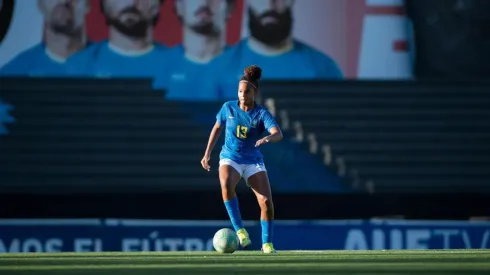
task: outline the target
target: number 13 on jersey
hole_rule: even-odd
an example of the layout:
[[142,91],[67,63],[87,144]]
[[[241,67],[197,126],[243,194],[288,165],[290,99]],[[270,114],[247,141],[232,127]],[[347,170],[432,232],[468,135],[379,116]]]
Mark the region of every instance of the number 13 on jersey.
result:
[[238,125],[237,124],[236,135],[239,138],[245,138],[243,139],[247,138],[248,128],[249,127]]

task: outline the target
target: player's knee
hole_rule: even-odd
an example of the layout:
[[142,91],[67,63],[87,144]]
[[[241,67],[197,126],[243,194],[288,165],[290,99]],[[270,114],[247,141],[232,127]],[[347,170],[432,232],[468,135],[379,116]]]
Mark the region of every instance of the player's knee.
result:
[[269,196],[259,195],[258,196],[258,200],[260,208],[264,211],[273,211],[273,205],[272,200]]
[[230,192],[230,191],[234,190],[234,186],[235,184],[231,178],[231,177],[229,178],[225,178],[221,179],[220,183],[221,185],[221,189],[226,192]]

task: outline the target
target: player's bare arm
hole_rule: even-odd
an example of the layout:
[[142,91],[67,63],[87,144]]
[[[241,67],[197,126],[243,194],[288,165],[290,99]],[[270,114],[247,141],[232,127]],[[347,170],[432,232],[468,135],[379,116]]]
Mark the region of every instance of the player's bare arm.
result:
[[218,122],[216,122],[211,131],[206,149],[204,156],[201,161],[202,166],[205,170],[210,171],[211,166],[210,168],[209,162],[212,151],[216,143],[220,136],[222,129]]
[[275,126],[273,127],[272,127],[270,131],[270,135],[267,136],[257,141],[255,146],[257,147],[263,144],[271,142],[277,142],[281,140],[282,140],[283,136],[282,132],[279,127]]

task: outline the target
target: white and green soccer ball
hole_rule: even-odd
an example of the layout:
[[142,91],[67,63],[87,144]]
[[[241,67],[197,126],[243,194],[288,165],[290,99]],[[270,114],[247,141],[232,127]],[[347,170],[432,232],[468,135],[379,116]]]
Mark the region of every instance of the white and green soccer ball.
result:
[[234,231],[228,228],[224,228],[219,230],[215,233],[213,240],[213,245],[216,251],[220,253],[231,253],[235,252],[238,248],[239,243],[239,239]]

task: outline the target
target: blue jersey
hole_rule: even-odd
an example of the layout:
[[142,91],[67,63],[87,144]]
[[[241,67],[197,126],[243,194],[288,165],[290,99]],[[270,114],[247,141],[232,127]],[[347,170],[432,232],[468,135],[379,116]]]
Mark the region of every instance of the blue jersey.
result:
[[56,60],[48,55],[45,45],[41,43],[19,54],[1,68],[0,69],[0,76],[23,76],[46,77],[54,77],[63,76],[65,72],[65,64],[64,60]]
[[9,132],[4,124],[8,123],[12,123],[16,121],[15,120],[10,114],[10,111],[14,108],[4,102],[0,99],[0,135],[6,134]]
[[161,71],[166,69],[168,57],[168,50],[164,45],[155,44],[154,48],[145,53],[136,55],[126,54],[117,51],[110,47],[108,41],[104,41],[95,44],[69,58],[67,62],[67,74],[70,76],[95,77],[115,77],[138,78],[150,78],[155,79],[159,76]]
[[255,145],[265,131],[270,131],[271,128],[278,125],[274,118],[268,110],[257,104],[255,108],[246,112],[239,107],[239,100],[225,102],[217,116],[217,123],[221,126],[225,127],[225,141],[220,154],[220,159],[230,159],[239,164],[254,164],[263,163],[263,155]]
[[161,75],[154,83],[154,88],[167,90],[166,98],[170,99],[195,101],[208,100],[217,100],[222,98],[218,84],[218,78],[220,69],[223,64],[223,56],[219,55],[212,60],[206,63],[201,63],[191,60],[185,56],[185,50],[181,44],[169,50],[169,55],[171,58],[169,71],[160,71]]
[[265,55],[255,52],[249,47],[248,40],[245,39],[241,41],[227,53],[228,63],[225,68],[224,72],[228,77],[221,77],[220,89],[226,98],[235,98],[239,79],[243,73],[243,69],[252,64],[256,64],[263,70],[262,79],[268,79],[279,80],[283,79],[292,80],[331,79],[342,79],[343,75],[337,64],[331,58],[312,47],[298,41],[293,41],[293,48],[289,51],[281,54],[273,55]]

